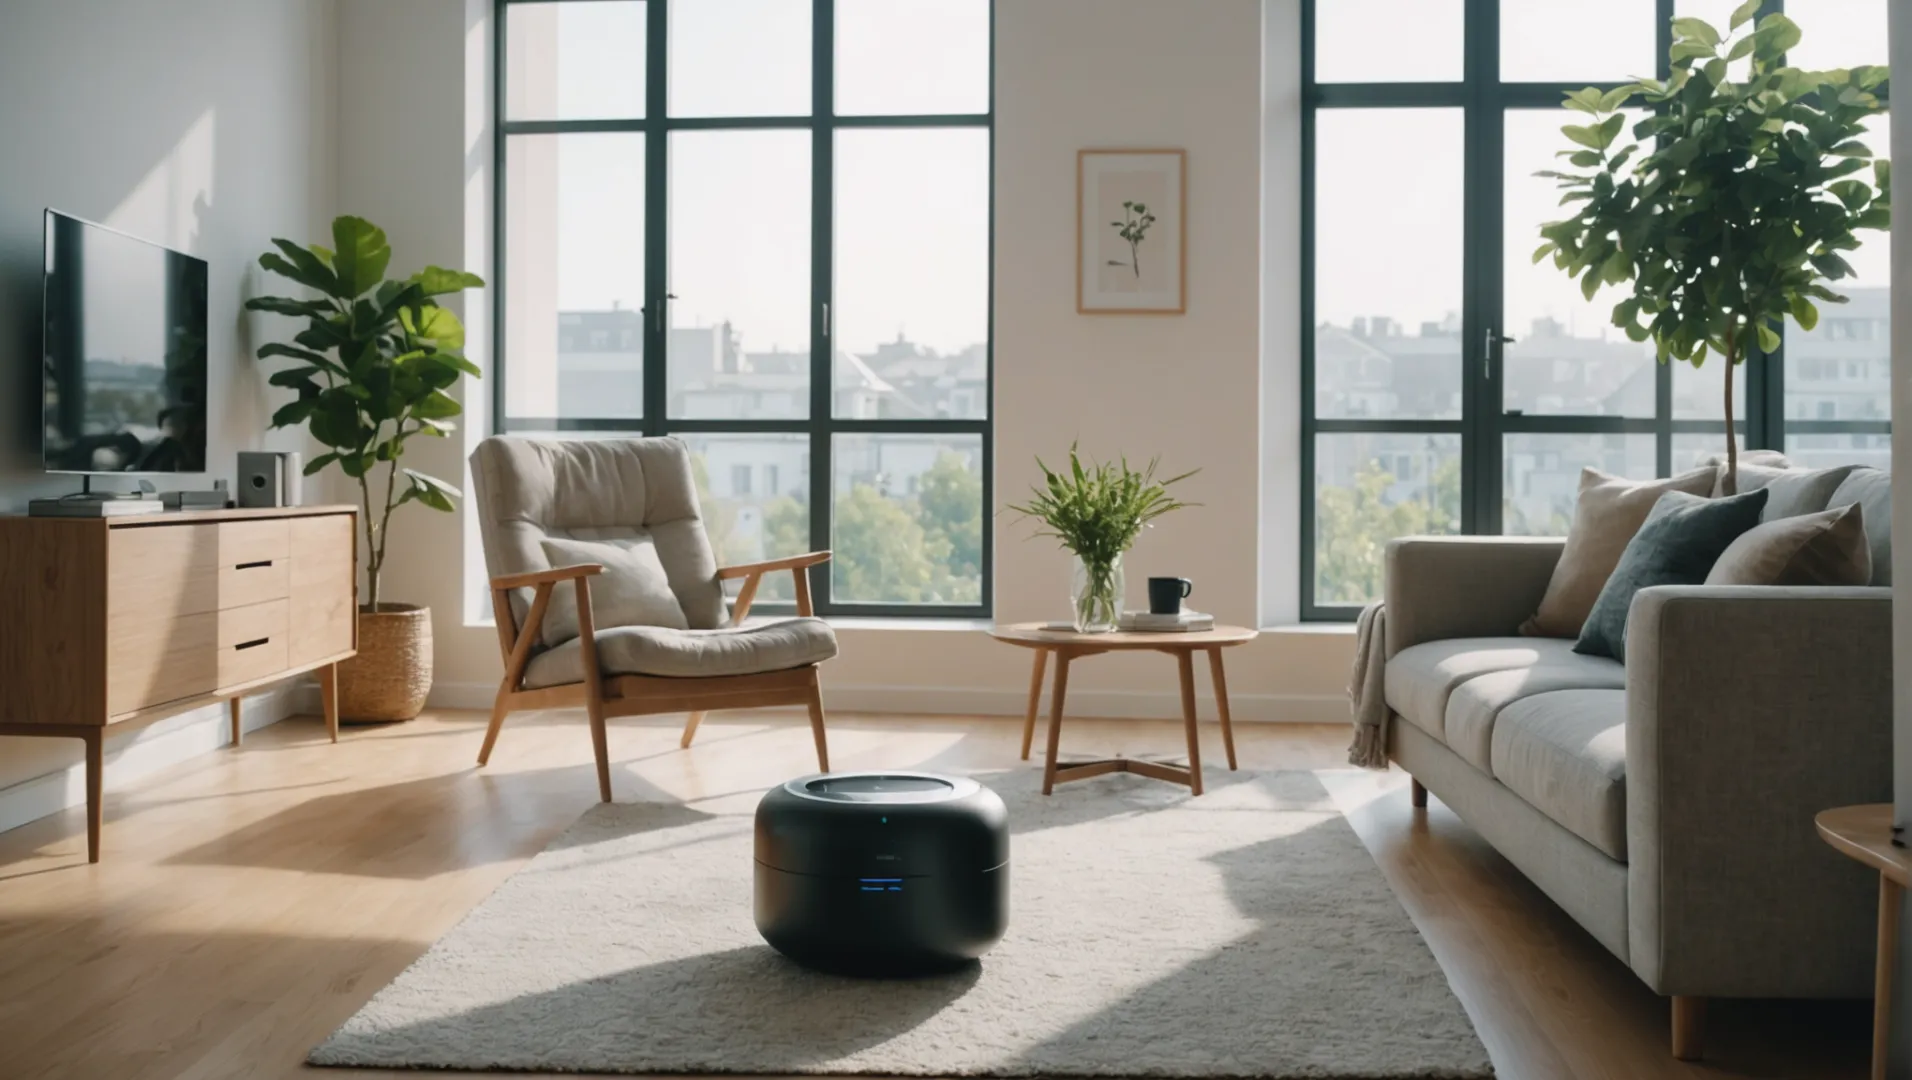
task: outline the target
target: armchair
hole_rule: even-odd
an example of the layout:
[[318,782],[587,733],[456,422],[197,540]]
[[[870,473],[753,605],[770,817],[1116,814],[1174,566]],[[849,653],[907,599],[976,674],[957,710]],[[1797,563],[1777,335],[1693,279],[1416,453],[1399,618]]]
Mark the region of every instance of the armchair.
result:
[[[829,770],[825,726],[817,664],[836,655],[836,639],[827,624],[813,616],[807,572],[831,558],[827,550],[719,569],[703,525],[686,447],[676,438],[556,441],[493,437],[482,441],[472,454],[473,488],[505,671],[477,762],[487,763],[506,716],[517,710],[583,706],[588,716],[602,800],[611,800],[606,722],[609,717],[687,712],[680,746],[688,748],[706,711],[800,704],[808,710],[820,770]],[[609,572],[601,562],[553,566],[553,544],[607,544],[606,551],[654,550],[652,592],[682,611],[683,626],[653,621],[603,626],[594,614],[592,581]],[[785,570],[793,573],[798,618],[742,627],[765,574]],[[549,618],[559,589],[574,590],[577,634],[552,642],[561,633]],[[737,599],[727,612],[722,582],[742,579]]]

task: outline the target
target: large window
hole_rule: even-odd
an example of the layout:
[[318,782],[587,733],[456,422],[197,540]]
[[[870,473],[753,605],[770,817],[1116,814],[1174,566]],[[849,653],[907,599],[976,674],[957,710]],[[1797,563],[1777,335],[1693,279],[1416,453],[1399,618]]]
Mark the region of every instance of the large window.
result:
[[[721,564],[833,548],[834,560],[811,575],[819,614],[989,614],[991,401],[992,0],[499,0],[497,362],[493,418],[499,432],[577,437],[676,434],[691,448],[706,521]],[[759,606],[793,600],[787,574],[765,580]]]
[[[1303,0],[1303,469],[1302,598],[1306,618],[1347,618],[1382,593],[1382,549],[1395,536],[1432,533],[1563,534],[1572,516],[1580,471],[1589,465],[1627,476],[1669,475],[1726,449],[1720,366],[1658,365],[1651,344],[1634,344],[1610,324],[1613,286],[1587,300],[1563,271],[1530,261],[1541,224],[1565,216],[1552,181],[1534,178],[1564,145],[1562,93],[1591,84],[1611,89],[1649,72],[1667,76],[1672,17],[1699,15],[1722,29],[1737,0]],[[1851,259],[1859,278],[1835,284],[1852,302],[1826,308],[1814,332],[1789,331],[1774,354],[1752,356],[1736,376],[1735,432],[1741,446],[1783,449],[1799,465],[1884,464],[1890,452],[1886,234],[1867,231]],[[1805,37],[1790,62],[1815,69],[1885,63],[1885,0],[1783,0]],[[1885,156],[1888,124],[1881,115],[1870,145]]]

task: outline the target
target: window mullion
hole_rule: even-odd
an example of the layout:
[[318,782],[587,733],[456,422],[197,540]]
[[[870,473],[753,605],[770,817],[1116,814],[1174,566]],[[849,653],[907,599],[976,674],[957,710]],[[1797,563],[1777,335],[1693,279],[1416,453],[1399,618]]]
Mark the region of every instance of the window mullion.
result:
[[646,40],[645,211],[645,285],[642,380],[644,432],[648,437],[664,434],[668,408],[668,384],[669,312],[667,303],[669,258],[668,195],[668,136],[665,119],[668,103],[668,0],[650,0],[646,6],[647,26]]
[[[810,432],[810,545],[813,551],[832,547],[833,479],[831,424],[834,405],[834,321],[832,317],[834,233],[833,221],[834,185],[834,0],[814,0],[812,34],[812,192],[811,265],[812,318],[809,428]],[[810,571],[813,600],[819,614],[833,611],[832,574],[827,564],[821,572]]]

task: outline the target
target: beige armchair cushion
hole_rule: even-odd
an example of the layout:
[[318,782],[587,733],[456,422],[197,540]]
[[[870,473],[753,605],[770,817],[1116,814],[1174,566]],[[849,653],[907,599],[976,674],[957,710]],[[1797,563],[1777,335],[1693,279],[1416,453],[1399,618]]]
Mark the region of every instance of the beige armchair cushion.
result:
[[[699,505],[686,446],[676,438],[556,440],[492,437],[481,441],[471,456],[473,497],[489,576],[544,571],[554,566],[543,545],[546,539],[634,542],[648,536],[689,629],[715,629],[729,625],[728,613]],[[527,617],[532,590],[524,588],[511,594],[512,615],[521,622]]]
[[[820,663],[837,655],[837,644],[832,629],[820,618],[798,618],[737,628],[709,630],[680,630],[629,625],[596,633],[601,674],[701,678],[757,674]],[[580,682],[584,679],[582,643],[576,638],[534,657],[527,666],[523,684],[529,689]]]
[[[619,626],[654,626],[688,630],[687,618],[669,586],[668,578],[650,535],[594,542],[547,536],[540,545],[554,567],[599,563],[604,571],[588,581],[594,628],[599,631]],[[576,586],[566,581],[555,586],[541,628],[541,640],[548,649],[580,635]]]

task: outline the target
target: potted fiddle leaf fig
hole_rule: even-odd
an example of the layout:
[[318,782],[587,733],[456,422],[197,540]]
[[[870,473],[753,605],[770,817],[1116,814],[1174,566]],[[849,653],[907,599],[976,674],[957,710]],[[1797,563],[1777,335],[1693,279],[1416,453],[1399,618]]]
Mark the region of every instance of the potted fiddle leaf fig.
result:
[[277,251],[262,254],[259,265],[316,293],[312,298],[262,297],[247,300],[246,308],[304,319],[307,325],[289,343],[273,342],[258,348],[258,358],[285,358],[295,365],[274,372],[268,382],[298,394],[272,416],[273,428],[302,425],[326,450],[305,464],[307,476],[333,465],[357,484],[361,503],[366,590],[359,612],[358,653],[338,668],[339,713],[348,720],[412,720],[422,709],[431,684],[432,658],[429,608],[384,600],[381,587],[393,512],[409,502],[451,513],[461,492],[450,483],[400,463],[413,437],[448,437],[463,408],[450,392],[464,375],[481,377],[480,369],[463,355],[465,332],[460,320],[435,299],[485,284],[476,274],[430,266],[402,279],[385,277],[392,253],[384,232],[363,218],[342,215],[333,222],[331,248],[273,239]]
[[[1857,229],[1890,229],[1889,163],[1866,142],[1865,122],[1885,108],[1876,93],[1889,74],[1882,65],[1812,72],[1781,64],[1803,35],[1783,13],[1753,21],[1762,0],[1747,0],[1731,13],[1726,36],[1700,18],[1674,18],[1669,79],[1644,81],[1605,92],[1592,87],[1567,94],[1565,106],[1588,117],[1561,130],[1574,146],[1559,152],[1576,171],[1544,171],[1565,189],[1562,205],[1580,204],[1573,217],[1543,225],[1535,262],[1552,255],[1555,266],[1578,278],[1589,301],[1603,284],[1632,286],[1612,311],[1612,322],[1635,341],[1653,340],[1660,362],[1676,359],[1700,366],[1711,353],[1722,357],[1727,450],[1724,492],[1736,492],[1737,452],[1733,437],[1733,369],[1754,349],[1776,351],[1785,318],[1809,332],[1818,322],[1818,304],[1847,302],[1827,285],[1854,274],[1842,253],[1858,248]],[[1653,110],[1630,126],[1622,111],[1630,104]],[[1735,80],[1729,68],[1744,60],[1746,77]]]

